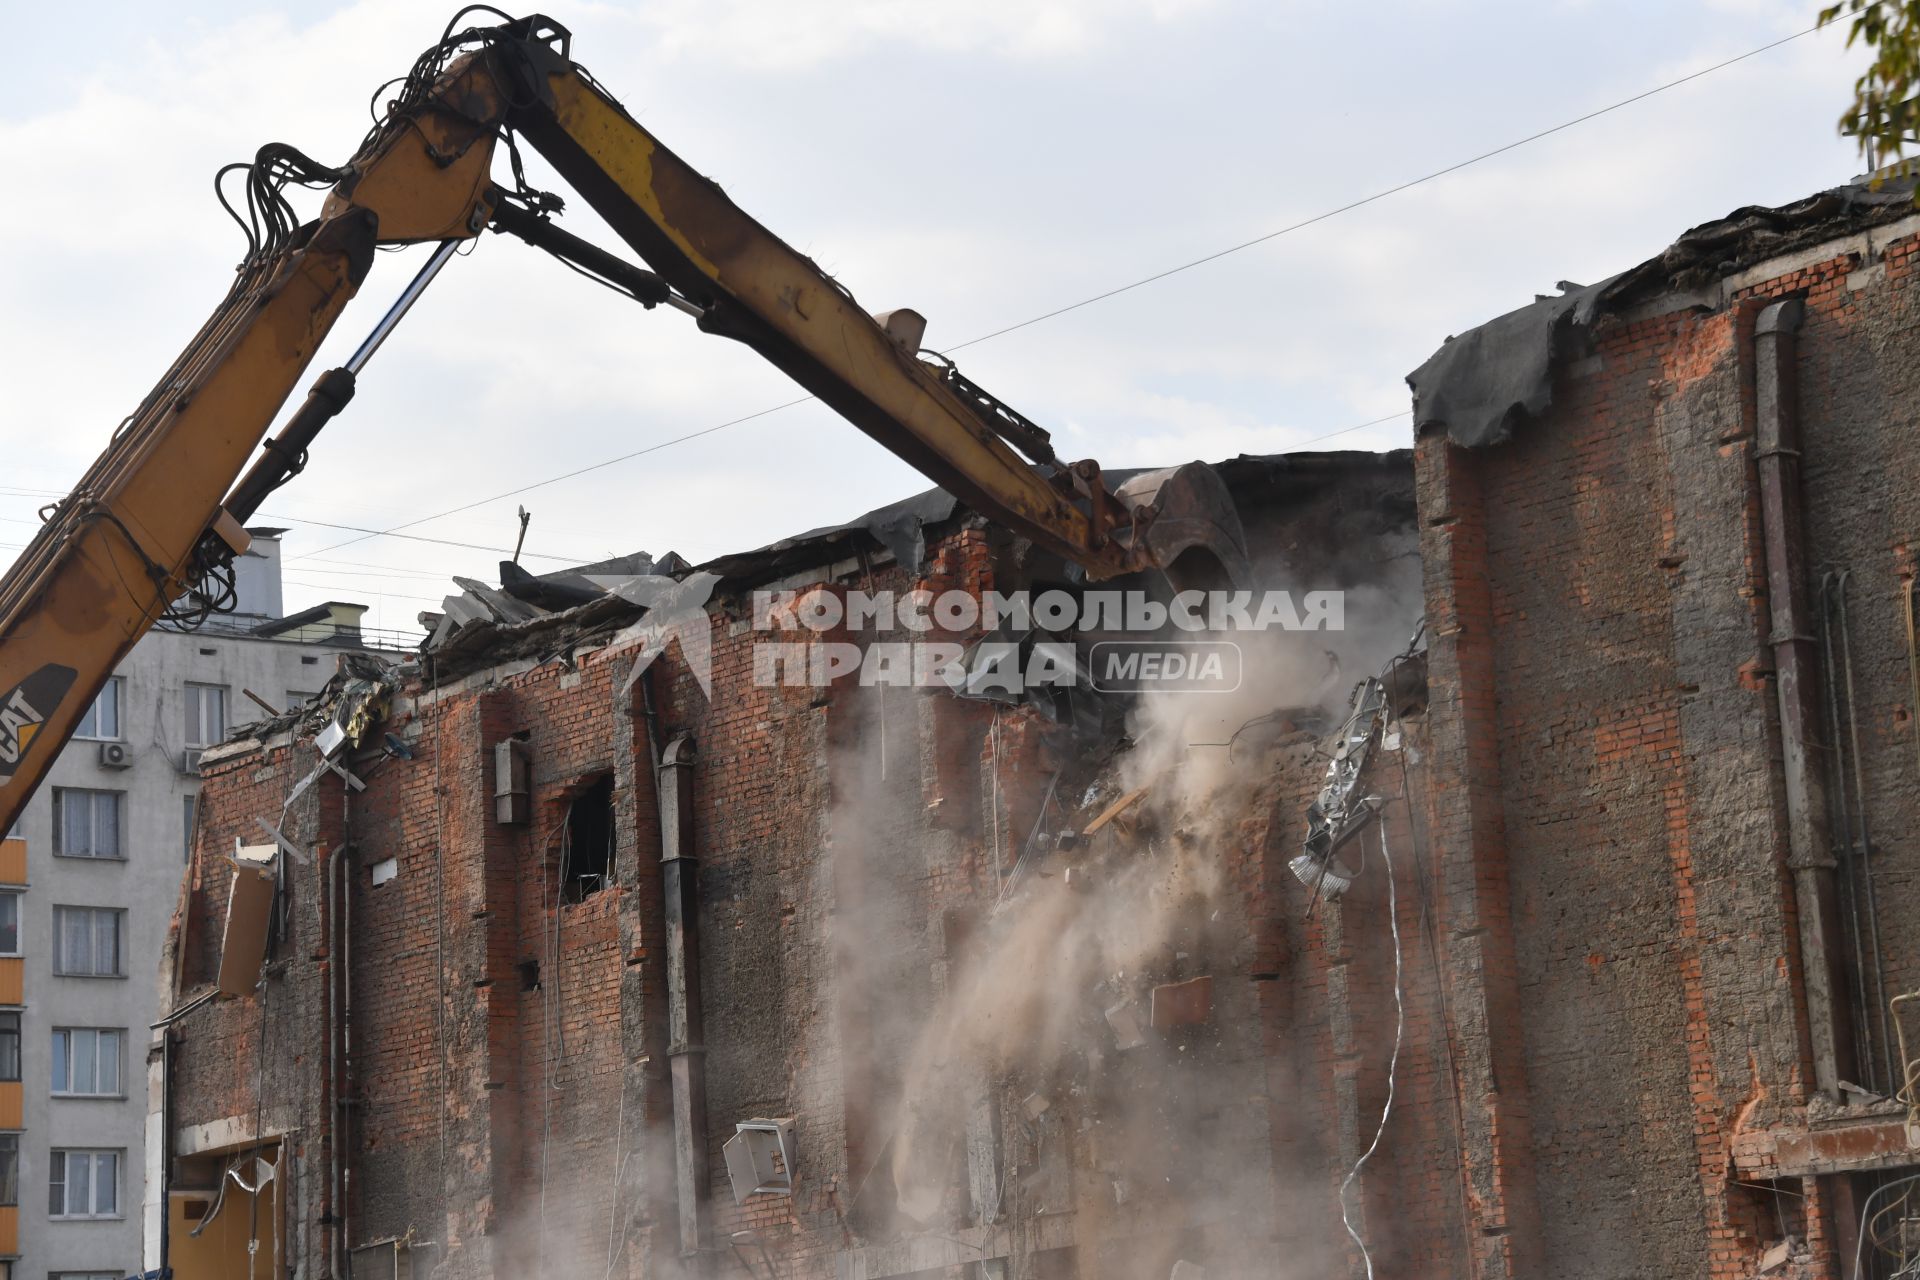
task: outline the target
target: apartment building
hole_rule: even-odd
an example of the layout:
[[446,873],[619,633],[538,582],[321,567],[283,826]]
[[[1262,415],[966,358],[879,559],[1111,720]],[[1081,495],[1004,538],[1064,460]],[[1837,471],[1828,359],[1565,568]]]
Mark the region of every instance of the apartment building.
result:
[[240,562],[238,610],[193,633],[158,630],[143,638],[100,695],[22,818],[0,848],[0,1279],[113,1280],[141,1273],[141,1183],[146,1122],[144,1051],[156,1013],[158,956],[180,890],[197,805],[199,753],[238,726],[313,695],[332,676],[339,654],[363,648],[362,606],[333,603],[286,616],[281,605],[278,530],[255,530],[256,547]]

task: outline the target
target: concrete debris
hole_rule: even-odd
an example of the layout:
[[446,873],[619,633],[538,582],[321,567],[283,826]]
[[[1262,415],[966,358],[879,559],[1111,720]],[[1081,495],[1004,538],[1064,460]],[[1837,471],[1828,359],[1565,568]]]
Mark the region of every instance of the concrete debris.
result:
[[1206,1269],[1198,1265],[1181,1259],[1175,1263],[1170,1276],[1170,1280],[1206,1280]]
[[1136,1048],[1147,1042],[1135,1002],[1127,999],[1105,1010],[1105,1018],[1115,1036],[1117,1049],[1124,1051]]
[[1765,1275],[1778,1271],[1783,1268],[1793,1255],[1794,1241],[1792,1237],[1786,1237],[1770,1248],[1762,1255],[1757,1274]]
[[1028,1095],[1023,1101],[1022,1109],[1029,1120],[1036,1119],[1051,1106],[1050,1100],[1042,1094],[1036,1092]]
[[250,845],[243,845],[236,839],[233,857],[237,865],[265,866],[270,865],[277,851],[276,844]]
[[1843,1079],[1837,1083],[1843,1097],[1844,1104],[1851,1106],[1873,1106],[1886,1101],[1885,1095]]

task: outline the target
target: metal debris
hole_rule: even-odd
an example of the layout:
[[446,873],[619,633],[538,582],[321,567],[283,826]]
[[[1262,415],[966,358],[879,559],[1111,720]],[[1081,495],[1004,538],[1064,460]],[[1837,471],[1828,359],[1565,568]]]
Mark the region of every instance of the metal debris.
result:
[[794,1118],[756,1119],[736,1123],[736,1134],[723,1145],[723,1157],[736,1202],[742,1203],[755,1194],[792,1195],[797,1156],[794,1143]]
[[1309,829],[1303,852],[1290,861],[1290,868],[1302,883],[1329,898],[1336,898],[1350,886],[1353,873],[1338,863],[1334,852],[1374,812],[1365,799],[1354,796],[1376,735],[1386,716],[1386,693],[1381,681],[1370,676],[1356,687],[1347,717],[1335,738],[1335,748],[1322,789],[1308,812]]
[[533,576],[509,561],[500,563],[500,588],[471,579],[454,577],[462,593],[444,597],[440,612],[423,612],[419,619],[431,634],[421,647],[422,655],[442,668],[468,657],[494,662],[516,655],[522,647],[535,652],[551,647],[559,636],[629,622],[649,601],[633,599],[623,588],[637,579],[669,584],[692,569],[683,558],[671,553],[657,561],[643,552],[551,574]]

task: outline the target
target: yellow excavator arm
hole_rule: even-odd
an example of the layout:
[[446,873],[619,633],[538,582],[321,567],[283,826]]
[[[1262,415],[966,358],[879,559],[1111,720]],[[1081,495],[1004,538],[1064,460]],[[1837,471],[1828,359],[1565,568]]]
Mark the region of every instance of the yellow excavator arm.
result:
[[[10,828],[56,754],[121,659],[149,629],[167,617],[189,624],[229,602],[231,557],[246,548],[244,525],[269,493],[297,473],[317,432],[352,396],[355,375],[453,249],[491,227],[526,239],[652,306],[665,303],[694,314],[701,329],[745,342],[861,429],[973,508],[1103,578],[1167,562],[1198,545],[1234,566],[1240,531],[1215,477],[1182,486],[1181,518],[1154,525],[1171,494],[1163,478],[1133,494],[1109,492],[1096,463],[1059,464],[1043,431],[919,348],[924,321],[908,310],[869,316],[843,287],[761,225],[646,131],[572,59],[567,30],[541,16],[455,32],[459,14],[439,43],[422,55],[351,162],[332,170],[283,145],[264,147],[252,163],[234,166],[245,200],[226,205],[249,236],[249,253],[218,309],[0,581],[0,834]],[[345,367],[322,374],[300,408],[256,456],[268,427],[367,273],[378,245],[437,242],[434,258]],[[562,231],[552,219],[561,201],[520,181],[518,139],[536,148],[651,268],[650,272]],[[332,187],[318,220],[298,225],[283,192],[288,185]],[[513,179],[495,179],[496,149],[509,148]]]

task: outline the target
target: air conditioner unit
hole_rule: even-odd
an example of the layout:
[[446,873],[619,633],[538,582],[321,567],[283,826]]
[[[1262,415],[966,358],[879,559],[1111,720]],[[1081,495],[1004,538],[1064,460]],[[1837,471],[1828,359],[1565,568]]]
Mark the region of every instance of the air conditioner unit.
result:
[[192,776],[198,776],[200,769],[200,762],[205,748],[197,747],[190,747],[183,750],[180,760],[180,772],[185,775]]
[[111,741],[99,743],[98,754],[98,762],[102,767],[114,769],[125,769],[131,766],[133,762],[127,743]]
[[723,1145],[723,1158],[737,1204],[744,1204],[751,1196],[759,1194],[792,1195],[796,1161],[793,1118],[756,1119],[736,1123],[736,1134]]

